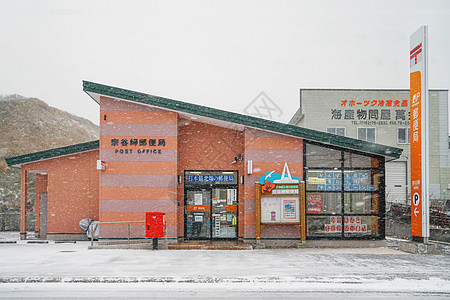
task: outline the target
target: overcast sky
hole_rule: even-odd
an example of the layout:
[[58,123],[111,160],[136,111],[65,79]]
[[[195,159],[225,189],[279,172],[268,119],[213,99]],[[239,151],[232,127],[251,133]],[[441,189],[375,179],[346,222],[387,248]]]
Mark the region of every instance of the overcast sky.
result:
[[413,1],[409,0],[367,1],[358,0],[306,1],[100,1],[45,1],[0,0],[0,94],[17,94],[42,99],[50,105],[86,118],[98,125],[98,105],[82,91],[82,80],[86,80],[179,100],[241,113],[261,92],[265,92],[284,112],[274,120],[287,122],[299,107],[299,88],[330,88],[409,89],[409,36],[422,25],[429,25],[429,88],[450,89],[450,1]]

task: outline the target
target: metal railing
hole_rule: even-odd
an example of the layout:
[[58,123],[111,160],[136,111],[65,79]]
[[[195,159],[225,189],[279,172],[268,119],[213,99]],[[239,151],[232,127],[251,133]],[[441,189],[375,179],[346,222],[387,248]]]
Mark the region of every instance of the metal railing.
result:
[[[450,211],[449,206],[450,200],[440,200],[430,199],[430,210],[429,208],[430,225],[436,226],[438,228],[450,228]],[[411,223],[411,209],[410,205],[397,203],[391,203],[387,203],[386,217],[392,219],[406,223]]]
[[[90,238],[91,240],[91,246],[93,246],[94,238],[94,234],[93,225],[98,224],[96,225],[109,224],[127,224],[127,241],[129,245],[130,243],[130,224],[132,223],[136,224],[137,223],[144,223],[145,225],[146,221],[144,220],[140,221],[123,221],[107,222],[93,221],[89,226],[89,227],[91,234]],[[167,239],[167,232],[166,223],[164,220],[164,238]]]
[[[2,211],[4,212],[0,212],[0,232],[3,231],[20,231],[20,211]],[[35,231],[35,215],[33,211],[27,211],[27,231]]]

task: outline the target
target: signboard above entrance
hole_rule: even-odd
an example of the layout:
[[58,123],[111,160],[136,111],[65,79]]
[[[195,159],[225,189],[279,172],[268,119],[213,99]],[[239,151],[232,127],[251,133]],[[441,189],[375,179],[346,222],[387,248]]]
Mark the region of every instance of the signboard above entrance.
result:
[[236,171],[185,171],[185,182],[187,185],[208,184],[237,184],[238,176]]
[[188,175],[188,181],[197,182],[234,182],[235,180],[234,175]]

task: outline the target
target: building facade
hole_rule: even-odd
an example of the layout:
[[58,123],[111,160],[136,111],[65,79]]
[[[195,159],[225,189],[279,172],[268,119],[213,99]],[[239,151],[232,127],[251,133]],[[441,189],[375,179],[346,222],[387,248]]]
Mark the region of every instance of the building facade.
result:
[[[403,152],[400,158],[394,161],[386,163],[386,201],[404,204],[410,204],[410,165],[408,160],[410,151],[410,115],[409,90],[376,90],[334,89],[300,89],[300,107],[290,121],[289,124],[376,143],[401,148]],[[429,90],[430,162],[430,198],[435,200],[444,199],[450,199],[449,170],[450,165],[448,135],[448,90]]]
[[[385,198],[384,183],[385,162],[399,158],[401,149],[220,110],[89,82],[84,82],[84,91],[100,105],[100,140],[6,159],[7,163],[22,170],[22,205],[26,208],[26,177],[29,172],[39,173],[37,194],[47,193],[37,198],[36,208],[43,207],[36,228],[37,234],[54,238],[83,236],[77,224],[83,217],[100,221],[100,239],[126,238],[129,233],[132,238],[143,238],[145,234],[145,212],[156,211],[165,213],[167,241],[174,243],[184,240],[241,240],[245,242],[261,241],[278,245],[318,239],[338,240],[367,239],[384,239]],[[27,219],[24,207],[21,214],[23,223]],[[22,225],[22,236],[27,233]]]

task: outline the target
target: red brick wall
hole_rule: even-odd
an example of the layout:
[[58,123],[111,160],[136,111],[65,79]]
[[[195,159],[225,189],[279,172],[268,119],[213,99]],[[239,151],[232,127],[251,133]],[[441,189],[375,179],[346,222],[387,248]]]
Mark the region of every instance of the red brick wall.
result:
[[[255,182],[268,171],[274,171],[281,174],[285,163],[287,161],[291,175],[298,177],[301,181],[303,177],[303,140],[299,138],[289,137],[260,130],[247,128],[244,132],[245,134],[245,163],[249,160],[253,160],[253,174],[246,177],[244,203],[245,208],[244,225],[244,238],[255,238]],[[269,226],[265,227],[261,234],[261,238],[300,238],[299,231],[293,226],[286,226]]]
[[[106,162],[106,170],[100,173],[100,221],[104,222],[145,220],[145,212],[154,211],[165,212],[165,218],[167,226],[167,237],[172,238],[177,238],[177,148],[177,127],[178,117],[177,113],[151,108],[147,106],[109,98],[101,97],[100,104],[100,154],[101,160]],[[100,238],[127,237],[127,224],[118,225],[100,225]],[[145,236],[144,224],[131,225],[131,237],[141,238]],[[145,140],[145,145],[131,145],[131,139]],[[112,143],[113,139],[119,141],[118,146]],[[150,140],[155,140],[156,145],[150,145]],[[148,149],[157,151],[157,153],[148,153]],[[164,144],[159,144],[160,140],[164,140]],[[121,143],[126,140],[125,144]]]
[[[90,151],[47,160],[26,164],[22,166],[23,170],[32,171],[36,170],[48,172],[47,179],[47,188],[48,193],[47,206],[47,231],[49,234],[54,233],[82,233],[79,225],[79,221],[84,218],[99,219],[99,185],[98,172],[96,169],[96,162],[98,159],[98,150]],[[44,191],[45,178],[37,176],[37,187],[36,194],[40,191]]]
[[[178,162],[178,174],[183,177],[183,181],[178,188],[178,200],[179,204],[178,231],[178,236],[184,236],[184,170],[215,170],[238,171],[239,177],[244,174],[244,165],[243,161],[231,164],[239,153],[244,154],[244,140],[243,132],[236,130],[203,123],[184,120],[179,120],[179,139]],[[244,192],[243,185],[239,182],[238,186],[239,214],[240,219],[243,215],[243,206]],[[243,231],[243,223],[239,221],[238,235],[242,237]]]

